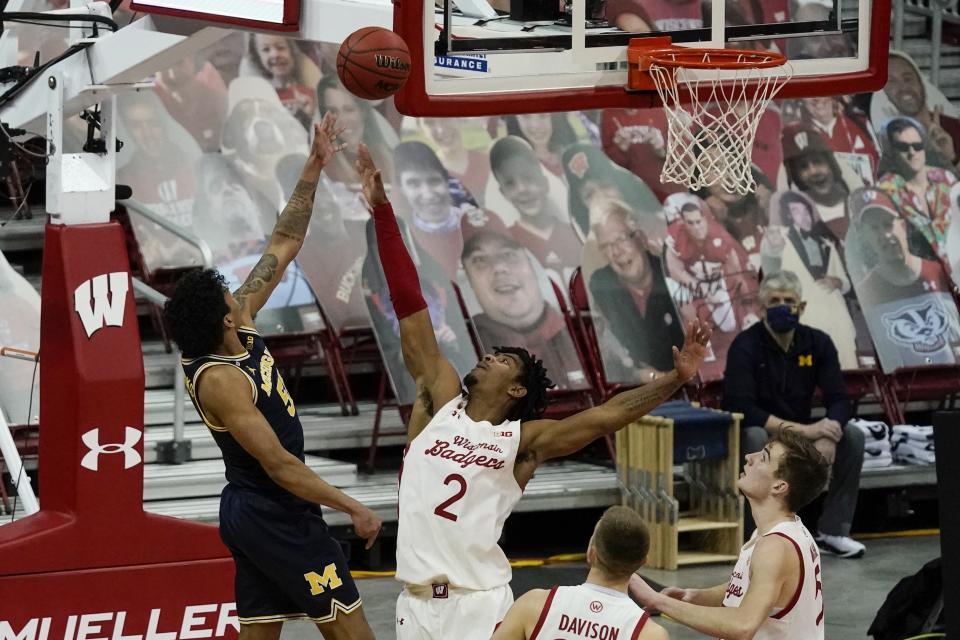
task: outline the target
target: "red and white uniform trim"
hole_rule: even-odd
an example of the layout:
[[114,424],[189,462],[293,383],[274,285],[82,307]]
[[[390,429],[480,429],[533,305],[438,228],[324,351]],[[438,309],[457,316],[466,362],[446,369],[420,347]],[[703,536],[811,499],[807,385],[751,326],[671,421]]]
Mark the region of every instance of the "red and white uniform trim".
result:
[[636,640],[650,616],[624,593],[589,583],[577,586],[553,587],[546,600],[530,640],[578,640],[583,638]]
[[[814,540],[799,518],[795,517],[793,521],[783,522],[772,528],[765,536],[780,536],[790,541],[800,561],[799,578],[792,598],[785,607],[773,609],[754,636],[754,640],[824,640],[822,581],[819,550]],[[736,565],[729,581],[723,603],[724,607],[739,607],[750,586],[750,563],[759,538],[756,532],[742,548]]]

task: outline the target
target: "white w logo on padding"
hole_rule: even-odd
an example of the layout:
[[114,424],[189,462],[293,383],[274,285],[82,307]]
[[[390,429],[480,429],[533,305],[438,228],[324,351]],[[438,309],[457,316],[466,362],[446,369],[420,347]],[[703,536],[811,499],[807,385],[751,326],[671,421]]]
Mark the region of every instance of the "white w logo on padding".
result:
[[[126,297],[128,290],[128,272],[113,272],[108,274],[102,274],[80,284],[74,291],[75,309],[79,315],[88,338],[98,330],[108,325],[120,327],[123,323]],[[91,305],[91,296],[93,301]]]
[[100,454],[111,454],[124,453],[124,469],[128,469],[140,463],[142,459],[139,453],[133,448],[139,441],[142,434],[139,429],[127,426],[125,430],[125,441],[121,443],[115,443],[99,444],[99,428],[95,428],[83,434],[81,438],[89,451],[82,457],[81,466],[93,471],[98,471],[98,462]]

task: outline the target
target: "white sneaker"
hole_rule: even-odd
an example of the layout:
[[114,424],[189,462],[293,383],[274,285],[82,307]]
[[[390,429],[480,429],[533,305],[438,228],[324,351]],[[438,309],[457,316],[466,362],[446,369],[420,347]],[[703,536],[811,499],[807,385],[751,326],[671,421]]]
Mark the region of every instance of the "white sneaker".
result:
[[815,539],[821,552],[837,556],[843,558],[859,558],[863,556],[865,552],[865,546],[850,537],[843,536],[830,535],[819,533]]

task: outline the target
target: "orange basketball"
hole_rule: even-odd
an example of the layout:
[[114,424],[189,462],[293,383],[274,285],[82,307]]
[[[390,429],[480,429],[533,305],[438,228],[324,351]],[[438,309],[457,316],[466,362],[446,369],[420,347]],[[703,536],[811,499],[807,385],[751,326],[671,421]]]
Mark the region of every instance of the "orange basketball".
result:
[[410,73],[411,63],[409,50],[403,39],[391,30],[378,27],[365,27],[354,32],[342,43],[337,56],[337,69],[338,75],[344,86],[357,97],[370,100],[383,99],[395,93],[403,85]]

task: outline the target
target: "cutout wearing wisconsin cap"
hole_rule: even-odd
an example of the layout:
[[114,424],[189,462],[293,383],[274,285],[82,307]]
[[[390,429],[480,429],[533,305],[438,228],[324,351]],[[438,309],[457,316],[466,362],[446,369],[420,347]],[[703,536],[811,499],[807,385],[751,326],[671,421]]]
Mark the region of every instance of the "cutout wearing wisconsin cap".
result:
[[823,134],[812,125],[802,121],[796,121],[785,126],[782,133],[782,141],[784,160],[790,160],[800,157],[809,153],[820,152],[832,154],[832,150]]
[[471,240],[479,236],[496,235],[505,237],[513,241],[512,235],[509,229],[499,216],[488,210],[477,208],[473,208],[464,214],[461,220],[461,228],[464,244],[463,256],[467,256],[467,246],[472,245]]
[[875,215],[886,215],[892,218],[900,217],[895,204],[888,194],[878,189],[867,187],[853,192],[849,199],[849,205],[851,218],[854,224],[859,227],[863,224],[868,214]]

